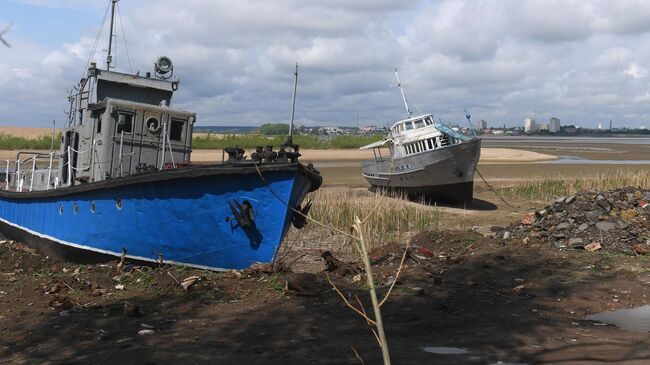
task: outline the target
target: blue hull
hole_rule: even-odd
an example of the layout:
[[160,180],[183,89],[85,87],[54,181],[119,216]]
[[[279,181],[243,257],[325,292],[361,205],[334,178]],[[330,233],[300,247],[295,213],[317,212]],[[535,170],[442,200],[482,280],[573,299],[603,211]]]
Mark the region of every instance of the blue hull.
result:
[[[320,184],[320,176],[298,164],[260,167],[264,181],[255,167],[237,167],[218,165],[156,172],[49,191],[25,193],[0,192],[0,221],[5,235],[10,238],[25,240],[39,249],[46,245],[119,257],[124,247],[128,258],[153,262],[159,260],[215,270],[245,268],[256,262],[272,262],[295,214],[286,205],[298,207],[308,192],[316,189]],[[243,227],[234,219],[231,207],[246,201],[252,206],[253,224]]]

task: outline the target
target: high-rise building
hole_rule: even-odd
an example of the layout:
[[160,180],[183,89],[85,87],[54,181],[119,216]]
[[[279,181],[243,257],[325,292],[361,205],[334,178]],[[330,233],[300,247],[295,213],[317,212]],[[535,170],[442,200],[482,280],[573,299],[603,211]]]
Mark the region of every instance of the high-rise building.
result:
[[524,121],[524,130],[526,133],[530,133],[536,131],[537,129],[537,127],[535,123],[535,119],[533,118],[526,118]]
[[476,128],[480,130],[487,129],[487,121],[483,120],[481,120],[476,124]]
[[560,119],[555,117],[553,117],[549,119],[548,127],[549,126],[548,130],[552,133],[556,133],[560,131],[560,127],[561,127],[560,123]]

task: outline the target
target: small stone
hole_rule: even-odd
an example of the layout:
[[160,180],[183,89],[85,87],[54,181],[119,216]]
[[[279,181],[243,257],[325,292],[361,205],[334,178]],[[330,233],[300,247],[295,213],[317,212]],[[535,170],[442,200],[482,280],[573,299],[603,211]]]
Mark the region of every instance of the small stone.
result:
[[571,238],[568,243],[569,245],[570,246],[575,248],[576,247],[583,247],[584,241],[582,238]]
[[545,209],[535,212],[537,216],[538,217],[540,218],[545,216],[547,214],[547,210]]
[[592,220],[598,218],[602,212],[601,210],[593,210],[585,212],[585,217],[590,220]]
[[69,316],[70,314],[71,313],[67,310],[64,310],[59,312],[59,316],[63,317],[65,316]]
[[563,196],[558,198],[555,201],[556,203],[560,203],[565,202],[566,199],[567,198]]
[[410,289],[414,292],[415,295],[423,295],[425,291],[425,289],[421,287],[414,287]]
[[138,335],[141,336],[145,336],[152,335],[156,332],[154,330],[150,329],[145,329],[137,332]]
[[625,220],[630,220],[634,218],[638,215],[635,209],[628,209],[626,210],[625,210],[620,213],[620,217]]
[[556,212],[563,212],[565,210],[566,206],[567,205],[563,202],[560,202],[556,204],[554,208]]
[[613,223],[609,222],[605,222],[601,221],[601,222],[596,223],[596,227],[600,230],[604,232],[607,232],[615,228],[617,226]]
[[511,238],[511,233],[509,231],[505,231],[504,233],[503,231],[503,239],[507,239]]
[[571,196],[567,198],[566,198],[565,202],[566,204],[570,204],[574,201],[575,201],[576,196],[574,195]]
[[557,239],[561,239],[566,237],[566,235],[562,233],[557,233],[553,234],[553,237]]
[[556,227],[557,230],[563,230],[569,228],[571,225],[567,222],[563,222],[559,224]]
[[578,226],[578,232],[583,232],[589,228],[589,224],[588,223],[584,223]]

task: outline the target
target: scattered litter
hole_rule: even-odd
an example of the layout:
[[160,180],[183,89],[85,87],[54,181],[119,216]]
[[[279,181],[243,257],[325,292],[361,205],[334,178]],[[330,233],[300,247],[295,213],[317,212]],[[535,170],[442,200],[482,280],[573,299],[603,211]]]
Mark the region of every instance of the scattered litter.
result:
[[584,249],[591,252],[599,250],[602,248],[601,244],[597,242],[593,242],[589,244],[584,246]]
[[184,279],[183,280],[180,285],[182,286],[185,291],[188,291],[189,288],[195,284],[200,280],[201,280],[201,277],[197,276],[191,276]]
[[116,286],[115,284],[115,289],[118,290],[124,290],[125,288],[126,287],[122,284],[117,284]]

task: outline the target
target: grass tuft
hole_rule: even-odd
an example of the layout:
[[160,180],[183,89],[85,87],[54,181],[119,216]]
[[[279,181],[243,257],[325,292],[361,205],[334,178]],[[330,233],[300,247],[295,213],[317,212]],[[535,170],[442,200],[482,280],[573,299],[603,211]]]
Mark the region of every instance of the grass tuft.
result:
[[616,171],[618,172],[607,174],[601,174],[587,177],[571,178],[563,178],[545,179],[541,181],[531,181],[519,184],[515,186],[501,188],[501,194],[507,197],[534,200],[547,201],[554,198],[575,193],[580,191],[597,190],[608,190],[620,188],[626,186],[632,186],[644,189],[650,188],[650,172],[646,171],[639,171],[635,172],[625,171]]
[[[406,238],[412,232],[419,232],[425,230],[437,230],[440,220],[440,212],[437,207],[409,201],[405,199],[386,196],[379,194],[369,194],[364,191],[354,191],[339,189],[322,189],[309,197],[315,201],[310,213],[311,217],[327,225],[335,227],[341,230],[349,230],[354,222],[354,217],[358,216],[363,219],[373,212],[364,224],[373,246],[379,246],[389,242]],[[307,229],[324,229],[311,223]]]

